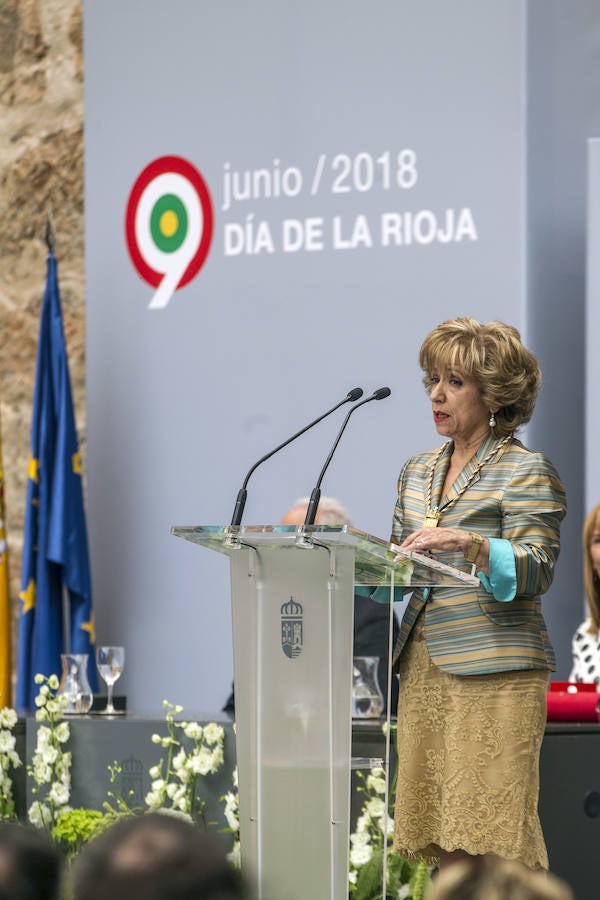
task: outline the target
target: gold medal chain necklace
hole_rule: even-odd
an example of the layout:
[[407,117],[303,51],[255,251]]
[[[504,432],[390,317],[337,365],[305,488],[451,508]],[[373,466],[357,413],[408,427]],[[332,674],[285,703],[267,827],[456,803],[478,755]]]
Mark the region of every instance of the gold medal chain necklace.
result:
[[432,508],[431,501],[433,482],[437,463],[440,457],[447,447],[449,442],[445,444],[438,450],[431,469],[426,491],[426,513],[423,525],[425,527],[437,527],[442,512],[447,510],[454,505],[470,486],[479,474],[482,468],[500,452],[513,437],[512,433],[501,440],[486,456],[476,467],[463,486],[454,497],[441,507]]

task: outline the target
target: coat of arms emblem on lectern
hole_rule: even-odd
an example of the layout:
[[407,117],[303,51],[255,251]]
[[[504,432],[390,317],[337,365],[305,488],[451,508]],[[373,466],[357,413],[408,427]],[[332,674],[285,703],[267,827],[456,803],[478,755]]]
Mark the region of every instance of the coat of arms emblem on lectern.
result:
[[290,659],[294,659],[302,652],[303,646],[303,607],[290,596],[290,600],[281,606],[281,643],[284,654]]

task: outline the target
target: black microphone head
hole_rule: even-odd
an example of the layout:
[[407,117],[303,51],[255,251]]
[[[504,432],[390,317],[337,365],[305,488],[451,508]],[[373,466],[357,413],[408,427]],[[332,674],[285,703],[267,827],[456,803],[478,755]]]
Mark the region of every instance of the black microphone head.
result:
[[391,395],[391,389],[388,387],[382,387],[374,392],[374,399],[378,400],[386,398]]
[[357,400],[362,396],[364,392],[362,388],[358,387],[353,389],[349,392],[347,396],[347,400],[353,402]]

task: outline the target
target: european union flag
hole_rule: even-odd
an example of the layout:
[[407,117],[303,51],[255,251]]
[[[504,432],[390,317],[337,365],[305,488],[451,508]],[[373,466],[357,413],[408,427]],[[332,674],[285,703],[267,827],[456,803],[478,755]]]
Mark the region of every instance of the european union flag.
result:
[[[31,447],[22,564],[17,683],[17,707],[31,710],[39,688],[33,682],[36,673],[61,675],[61,652],[89,653],[88,674],[92,691],[97,689],[94,649],[95,641],[87,535],[83,500],[81,459],[79,455],[57,276],[57,262],[51,251],[48,256],[47,281],[42,306],[37,358],[31,430]],[[64,622],[64,605],[69,609],[69,623]],[[66,634],[70,635],[70,647],[64,647]],[[69,604],[63,604],[63,594],[68,594]]]

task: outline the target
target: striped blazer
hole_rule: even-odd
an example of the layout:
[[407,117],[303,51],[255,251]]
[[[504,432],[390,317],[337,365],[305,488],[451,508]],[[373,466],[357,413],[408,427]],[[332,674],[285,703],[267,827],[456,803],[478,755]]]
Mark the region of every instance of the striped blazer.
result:
[[[415,590],[407,606],[394,652],[395,663],[420,612],[424,613],[424,633],[431,659],[442,669],[458,675],[480,674],[521,669],[555,669],[555,658],[542,614],[540,597],[551,584],[560,547],[559,528],[566,511],[565,491],[555,468],[542,453],[529,451],[514,437],[491,462],[485,464],[462,496],[441,515],[438,527],[451,526],[476,532],[486,537],[509,540],[514,553],[516,573],[516,595],[510,602],[499,602],[483,587],[457,586]],[[426,510],[426,490],[437,451],[429,451],[407,461],[400,474],[391,541],[399,545],[408,534],[422,527]],[[440,496],[450,459],[452,443],[448,443],[437,460],[432,485],[432,505],[441,507],[454,497],[498,441],[490,435],[461,472],[447,496]],[[471,570],[460,552],[435,553],[435,559],[459,568]]]

